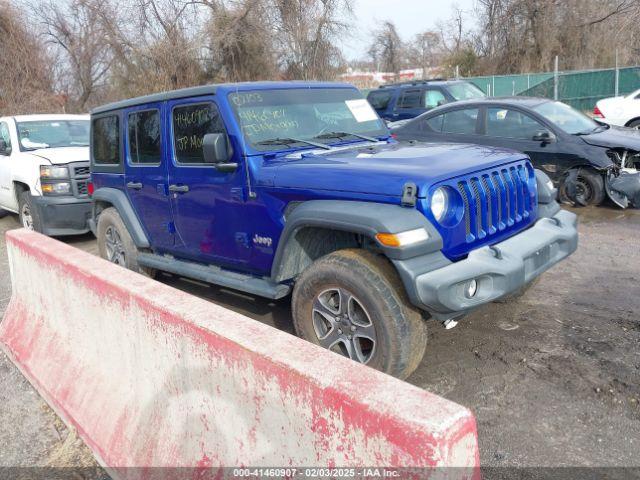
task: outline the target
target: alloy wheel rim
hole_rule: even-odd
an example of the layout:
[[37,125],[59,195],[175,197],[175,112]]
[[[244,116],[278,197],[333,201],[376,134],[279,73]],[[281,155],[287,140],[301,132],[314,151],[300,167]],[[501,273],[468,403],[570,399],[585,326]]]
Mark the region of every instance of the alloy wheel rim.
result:
[[363,364],[369,363],[376,353],[377,339],[375,327],[370,316],[360,301],[349,291],[339,287],[334,287],[323,291],[314,298],[312,313],[312,322],[319,344],[323,347]]
[[33,223],[33,218],[31,214],[29,205],[25,203],[22,207],[21,211],[21,215],[23,227],[29,230],[34,230]]
[[118,231],[114,227],[110,226],[105,230],[105,243],[107,258],[110,262],[120,265],[125,265],[125,252],[122,240]]

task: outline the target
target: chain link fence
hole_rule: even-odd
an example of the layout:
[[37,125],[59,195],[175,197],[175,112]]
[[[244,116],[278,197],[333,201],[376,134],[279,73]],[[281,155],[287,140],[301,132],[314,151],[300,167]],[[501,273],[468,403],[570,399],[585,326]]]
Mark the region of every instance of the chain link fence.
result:
[[487,76],[464,78],[476,85],[488,95],[493,96],[513,96],[517,95],[556,98],[582,111],[592,111],[597,101],[603,98],[629,94],[636,90],[640,89],[640,66],[597,70],[553,72],[513,75]]

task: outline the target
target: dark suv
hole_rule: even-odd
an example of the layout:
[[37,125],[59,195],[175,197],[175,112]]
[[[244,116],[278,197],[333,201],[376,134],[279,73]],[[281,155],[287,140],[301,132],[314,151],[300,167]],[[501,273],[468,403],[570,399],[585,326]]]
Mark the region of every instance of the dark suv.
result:
[[291,295],[293,323],[299,337],[388,373],[404,378],[418,366],[426,348],[426,317],[434,318],[450,329],[466,313],[497,298],[517,292],[577,248],[576,214],[559,209],[545,173],[534,170],[525,154],[471,145],[399,145],[356,87],[344,84],[307,82],[266,82],[197,87],[123,101],[93,110],[91,123],[92,227],[96,234],[101,257],[149,276],[160,270],[275,300]]
[[379,115],[384,119],[391,122],[413,118],[435,107],[448,103],[463,100],[482,98],[486,96],[483,91],[470,82],[458,80],[447,80],[438,79],[432,80],[408,82],[385,85],[368,93],[367,99]]

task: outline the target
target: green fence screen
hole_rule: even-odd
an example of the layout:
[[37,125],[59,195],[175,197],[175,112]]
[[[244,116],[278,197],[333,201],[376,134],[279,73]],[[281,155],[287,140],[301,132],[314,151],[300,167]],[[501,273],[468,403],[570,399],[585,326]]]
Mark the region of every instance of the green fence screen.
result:
[[[585,111],[592,111],[597,101],[603,98],[615,96],[616,92],[616,81],[618,85],[618,95],[626,95],[640,88],[640,67],[627,67],[619,69],[616,76],[616,69],[559,72],[557,79],[558,100],[562,101],[578,109]],[[553,72],[531,74],[475,77],[466,78],[488,94],[495,96],[506,96],[521,95],[554,98],[556,79]]]

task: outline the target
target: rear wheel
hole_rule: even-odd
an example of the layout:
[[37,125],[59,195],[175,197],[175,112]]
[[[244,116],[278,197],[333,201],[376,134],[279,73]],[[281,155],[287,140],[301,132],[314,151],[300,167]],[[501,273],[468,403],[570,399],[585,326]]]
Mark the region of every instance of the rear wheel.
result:
[[416,369],[424,355],[427,339],[426,325],[419,310],[411,305],[395,270],[386,258],[357,248],[338,251],[325,256],[315,262],[302,273],[295,284],[292,300],[292,307],[294,326],[298,335],[308,341],[359,362],[400,378],[406,378]]
[[101,257],[113,263],[143,274],[152,278],[156,275],[156,271],[139,265],[137,260],[138,254],[138,250],[133,240],[119,214],[115,208],[111,207],[102,211],[98,217],[97,228],[97,236],[99,252]]
[[560,195],[561,201],[566,202],[576,203],[583,206],[599,205],[605,200],[605,194],[604,181],[602,175],[590,169],[583,168],[578,170],[575,179],[575,186],[574,184],[575,193],[572,192],[571,185],[567,185],[567,180],[571,175],[565,176],[560,187]]

